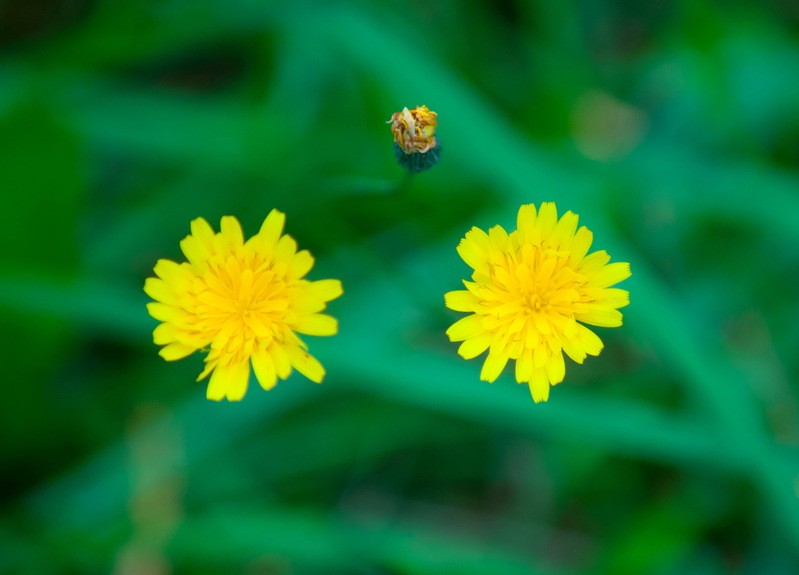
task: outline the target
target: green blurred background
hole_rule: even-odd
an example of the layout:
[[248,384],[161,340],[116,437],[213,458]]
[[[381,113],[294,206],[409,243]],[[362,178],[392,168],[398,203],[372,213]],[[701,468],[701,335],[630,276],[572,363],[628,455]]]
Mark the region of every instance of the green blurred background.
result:
[[[516,574],[539,573],[799,573],[799,353],[799,4],[792,0],[714,2],[709,0],[478,1],[0,0],[0,316],[3,394],[0,410],[0,573]],[[251,236],[273,206],[288,213],[287,231],[318,258],[310,278],[340,277],[347,293],[329,306],[342,331],[336,338],[307,338],[329,373],[320,387],[297,375],[266,394],[256,384],[238,405],[205,401],[201,354],[172,364],[158,358],[142,285],[159,256],[176,259],[192,218],[237,215]],[[460,315],[444,309],[442,296],[468,274],[454,247],[469,226],[513,225],[519,204],[554,200],[595,232],[595,247],[633,265],[623,328],[598,331],[606,346],[601,356],[567,368],[566,382],[553,390],[549,403],[536,405],[509,372],[492,386],[479,381],[480,361],[463,362],[443,332]],[[443,154],[438,167],[409,179],[395,163],[387,119],[403,107],[421,104],[438,112]]]

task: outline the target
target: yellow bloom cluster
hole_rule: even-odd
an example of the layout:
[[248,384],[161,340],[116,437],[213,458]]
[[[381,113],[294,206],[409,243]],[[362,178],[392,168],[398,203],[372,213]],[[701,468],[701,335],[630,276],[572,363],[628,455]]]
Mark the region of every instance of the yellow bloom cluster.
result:
[[[159,354],[168,361],[178,360],[200,350],[208,353],[198,381],[210,376],[206,396],[213,400],[240,400],[245,395],[252,371],[263,389],[269,390],[295,369],[312,381],[321,383],[326,371],[299,335],[331,336],[338,332],[337,319],[323,313],[327,304],[344,293],[339,279],[311,281],[304,278],[315,262],[309,251],[297,251],[296,241],[283,233],[285,215],[272,209],[256,235],[246,240],[236,217],[224,216],[218,233],[201,217],[191,222],[191,232],[180,244],[187,261],[157,260],[154,277],[145,280],[144,290],[154,301],[147,305],[149,313],[160,323],[153,332],[154,342],[162,347]],[[524,204],[518,211],[516,229],[509,232],[497,225],[486,232],[474,226],[460,242],[456,250],[472,269],[471,281],[462,281],[466,289],[445,293],[445,305],[452,310],[469,314],[452,324],[446,332],[452,342],[461,342],[457,352],[467,360],[487,352],[479,378],[492,383],[499,377],[509,361],[514,360],[516,381],[528,384],[535,402],[547,401],[551,387],[565,379],[565,354],[578,363],[599,354],[604,344],[587,326],[616,327],[622,324],[621,308],[629,304],[629,292],[612,286],[631,276],[629,263],[611,263],[606,251],[589,252],[594,236],[584,225],[578,229],[578,216],[568,211],[559,218],[555,204],[547,201],[539,207]],[[441,152],[436,137],[437,115],[424,105],[392,114],[391,123],[397,159],[412,173],[434,166]]]
[[565,375],[564,351],[576,363],[582,363],[587,355],[599,355],[603,345],[598,336],[582,324],[614,328],[622,324],[622,314],[617,310],[629,304],[629,294],[626,290],[610,287],[630,276],[629,263],[609,263],[610,258],[604,250],[587,254],[594,236],[586,227],[577,228],[578,216],[568,211],[559,220],[554,203],[543,203],[537,212],[535,205],[523,205],[518,212],[517,229],[509,233],[497,225],[487,232],[475,227],[464,236],[456,250],[473,270],[472,281],[463,281],[467,289],[446,293],[445,302],[450,309],[471,314],[456,322],[446,331],[451,341],[462,342],[457,353],[469,360],[489,350],[480,374],[482,380],[492,382],[498,378],[509,360],[515,360],[515,376],[518,383],[528,383],[534,400],[538,402],[548,400],[550,386],[561,382]]
[[235,217],[222,217],[220,233],[215,233],[206,220],[199,218],[191,222],[191,234],[181,241],[181,248],[188,261],[183,263],[160,259],[154,269],[157,278],[148,278],[143,289],[155,301],[148,304],[149,313],[162,323],[154,329],[154,343],[164,346],[159,354],[167,360],[178,360],[198,350],[208,350],[204,369],[197,381],[211,375],[206,396],[213,400],[239,400],[246,394],[251,366],[260,385],[267,390],[296,369],[314,382],[321,382],[326,372],[319,361],[307,352],[307,345],[296,334],[327,336],[337,334],[338,324],[333,317],[321,313],[329,302],[343,293],[339,280],[309,281],[303,278],[313,266],[314,260],[308,251],[297,251],[297,244],[290,236],[282,234],[286,216],[274,209],[263,222],[260,232],[245,242],[240,224]]

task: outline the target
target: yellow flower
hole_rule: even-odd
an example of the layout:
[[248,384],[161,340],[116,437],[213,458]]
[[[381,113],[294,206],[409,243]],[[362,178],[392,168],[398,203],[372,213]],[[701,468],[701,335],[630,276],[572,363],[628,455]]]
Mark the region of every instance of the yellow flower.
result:
[[410,110],[406,106],[402,111],[394,113],[389,121],[395,142],[405,154],[420,153],[426,153],[437,145],[435,134],[437,123],[437,114],[429,110],[427,106],[423,105]]
[[559,220],[555,203],[544,202],[537,214],[534,204],[523,205],[518,211],[517,228],[509,234],[500,226],[493,227],[488,233],[474,226],[459,243],[457,252],[473,270],[472,281],[463,281],[467,289],[446,293],[444,302],[452,310],[472,313],[453,324],[447,331],[450,340],[462,342],[457,352],[467,360],[489,350],[480,374],[482,381],[494,382],[510,359],[515,360],[515,375],[518,383],[528,383],[535,402],[548,400],[550,386],[561,382],[565,375],[564,351],[576,363],[582,363],[587,355],[599,355],[603,345],[598,336],[582,324],[605,327],[619,327],[622,323],[622,314],[617,309],[629,305],[629,292],[612,286],[630,276],[629,263],[609,263],[610,257],[604,250],[586,255],[594,237],[586,227],[577,228],[578,216],[568,210]]
[[338,324],[333,317],[319,313],[325,309],[327,303],[344,293],[339,280],[309,281],[303,278],[313,266],[314,260],[308,251],[298,251],[294,238],[282,234],[286,215],[273,209],[257,234],[245,242],[240,224],[235,217],[226,216],[221,219],[221,232],[216,234],[206,220],[198,218],[191,222],[191,234],[181,241],[181,248],[188,261],[183,264],[161,258],[153,269],[158,278],[147,278],[143,290],[155,301],[147,305],[149,313],[162,323],[153,330],[154,343],[164,346],[159,354],[168,361],[180,359],[198,350],[209,351],[199,381],[211,374],[206,396],[212,400],[239,400],[246,394],[251,366],[262,388],[269,390],[281,379],[286,379],[294,368],[314,382],[321,382],[326,372],[319,361],[307,352],[307,346],[296,334],[327,336],[337,334]]

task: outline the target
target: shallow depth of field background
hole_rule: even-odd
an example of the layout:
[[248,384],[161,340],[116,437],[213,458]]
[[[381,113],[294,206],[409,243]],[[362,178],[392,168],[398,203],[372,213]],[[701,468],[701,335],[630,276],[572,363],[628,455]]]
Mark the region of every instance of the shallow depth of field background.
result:
[[[797,573],[799,568],[799,59],[799,4],[791,1],[387,1],[149,0],[0,0],[0,322],[2,365],[0,415],[0,572],[26,573],[488,574]],[[192,218],[237,215],[250,236],[273,206],[287,213],[287,231],[317,258],[310,279],[341,278],[346,294],[328,307],[340,321],[339,337],[306,339],[329,373],[319,387],[296,374],[267,394],[254,381],[244,401],[235,404],[206,402],[200,353],[174,364],[159,359],[141,287],[159,256],[176,259]],[[470,226],[513,225],[519,204],[546,201],[576,212],[595,235],[594,246],[633,266],[623,328],[598,330],[606,349],[580,366],[567,361],[567,380],[538,406],[509,371],[493,385],[478,381],[481,360],[462,361],[443,331],[461,315],[444,309],[442,293],[458,287],[468,271],[454,247]],[[396,110],[421,104],[439,112],[442,160],[434,169],[408,180],[395,162],[387,120]]]

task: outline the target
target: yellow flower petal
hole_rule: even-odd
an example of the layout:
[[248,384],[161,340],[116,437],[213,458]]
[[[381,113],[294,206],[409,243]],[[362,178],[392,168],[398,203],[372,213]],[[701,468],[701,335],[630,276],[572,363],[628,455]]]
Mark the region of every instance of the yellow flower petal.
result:
[[575,335],[577,342],[587,355],[591,355],[595,356],[599,354],[604,346],[600,338],[592,331],[581,324],[577,324],[577,328]]
[[470,292],[466,290],[458,290],[456,291],[452,291],[445,294],[445,305],[450,309],[455,311],[474,312],[479,305],[479,299]]
[[296,253],[297,245],[296,241],[290,236],[285,235],[280,238],[275,247],[274,255],[275,267],[280,266],[284,273],[287,271],[289,265]]
[[291,279],[299,279],[305,276],[310,271],[314,264],[314,260],[310,253],[306,250],[302,250],[295,255],[290,264],[287,271],[287,276]]
[[537,241],[545,241],[549,240],[558,220],[557,209],[553,202],[543,202],[538,214],[537,228],[539,240]]
[[229,401],[240,401],[246,393],[249,381],[250,371],[249,360],[241,363],[235,364],[228,367],[228,381],[226,393],[226,399]]
[[153,299],[162,303],[174,305],[178,302],[177,297],[168,284],[163,280],[153,277],[145,279],[144,289],[145,293]]
[[177,337],[182,334],[182,331],[177,328],[174,324],[168,323],[161,323],[153,330],[153,342],[157,345],[166,345],[176,341]]
[[480,379],[484,381],[491,382],[495,381],[501,373],[509,360],[509,357],[503,353],[495,353],[489,351],[480,373]]
[[563,381],[565,374],[565,362],[562,353],[560,351],[551,354],[545,366],[545,370],[549,381],[551,385],[555,385]]
[[574,237],[568,246],[567,251],[569,255],[569,263],[571,266],[575,266],[584,258],[591,246],[593,241],[593,233],[584,226],[579,228]]
[[600,302],[615,308],[619,308],[624,307],[630,304],[629,291],[617,288],[602,288],[602,295],[596,298],[596,302]]
[[180,318],[181,314],[181,310],[173,306],[155,302],[151,302],[146,305],[149,314],[155,319],[161,321],[174,321]]
[[159,259],[154,267],[154,273],[160,278],[170,282],[178,280],[184,275],[182,266],[175,261],[164,259]]
[[618,288],[595,288],[586,286],[582,290],[583,294],[588,297],[588,301],[593,301],[595,304],[615,309],[627,306],[630,302],[629,297],[629,291]]
[[216,243],[216,236],[208,222],[202,218],[197,218],[191,222],[191,234],[181,241],[180,245],[190,264],[200,268],[206,265],[207,261],[213,257],[217,252]]
[[533,354],[532,349],[525,349],[524,351],[516,361],[515,370],[516,381],[520,383],[529,382],[532,376],[533,369]]
[[316,383],[321,383],[325,375],[325,371],[321,363],[314,357],[299,347],[287,347],[286,349],[291,365],[307,378]]
[[531,377],[529,381],[529,388],[535,403],[545,402],[549,399],[550,385],[545,369],[534,369]]
[[517,228],[520,237],[519,240],[523,243],[529,243],[534,241],[537,221],[537,211],[534,204],[525,204],[520,207],[517,216]]
[[181,359],[196,351],[196,348],[188,346],[175,342],[166,345],[159,351],[159,355],[168,361],[173,361]]
[[296,332],[309,335],[322,336],[328,336],[335,335],[338,331],[338,323],[336,319],[328,315],[322,314],[308,314],[300,317],[294,328]]
[[631,273],[629,263],[625,262],[618,262],[605,265],[591,276],[589,280],[590,285],[600,288],[604,288],[613,285],[630,277]]
[[610,257],[605,250],[600,250],[585,257],[576,267],[576,271],[585,276],[590,277],[597,273],[601,268],[607,264],[610,259]]
[[546,345],[542,344],[535,347],[533,351],[533,364],[535,369],[539,369],[544,367],[548,361],[550,354],[550,348]]
[[579,364],[583,363],[587,355],[585,350],[576,338],[568,336],[561,336],[561,343],[563,351],[575,362]]
[[258,234],[259,238],[267,249],[273,250],[277,243],[282,233],[285,222],[285,214],[273,208],[268,215],[263,224]]
[[328,279],[311,282],[305,289],[307,296],[316,298],[323,302],[327,302],[337,298],[343,294],[343,289],[340,280]]
[[[490,250],[488,254],[492,255],[509,251],[509,235],[505,229],[501,226],[497,225],[489,229]],[[492,260],[495,258],[490,258],[488,259]]]
[[486,263],[489,244],[489,239],[487,234],[482,230],[475,227],[470,230],[460,242],[457,247],[457,251],[466,264],[474,269],[478,269]]
[[225,216],[221,218],[221,235],[225,240],[229,249],[233,251],[243,246],[243,232],[240,223],[235,217],[229,216]]
[[230,365],[217,365],[212,374],[206,392],[206,397],[210,400],[219,401],[225,398],[231,401],[237,401],[241,399],[246,392],[249,376],[249,363],[238,363]]
[[461,341],[478,336],[485,331],[482,324],[483,321],[480,315],[471,315],[461,319],[451,326],[446,332],[450,340],[454,342]]
[[606,306],[599,305],[597,306],[589,306],[589,310],[583,313],[575,314],[575,318],[587,324],[602,327],[618,327],[622,325],[622,313],[615,309],[611,309]]
[[477,336],[466,339],[458,348],[458,353],[465,359],[471,359],[483,353],[490,346],[492,339],[492,334],[485,332]]
[[205,358],[205,365],[203,371],[197,376],[196,381],[198,382],[206,378],[211,374],[218,363],[216,359],[211,357],[211,354]]
[[205,219],[200,217],[195,219],[190,223],[191,235],[193,237],[202,245],[208,249],[211,247],[214,235],[214,231],[210,225]]
[[550,239],[557,247],[556,249],[563,249],[568,247],[571,242],[576,230],[579,219],[577,215],[568,210],[559,220],[553,230]]
[[256,378],[263,389],[268,391],[276,385],[277,381],[277,376],[274,365],[273,360],[271,355],[265,351],[259,350],[254,353],[252,357],[252,362],[253,368]]
[[292,370],[290,360],[287,353],[286,348],[282,345],[276,343],[267,348],[272,358],[277,376],[281,379],[287,379],[291,373]]

